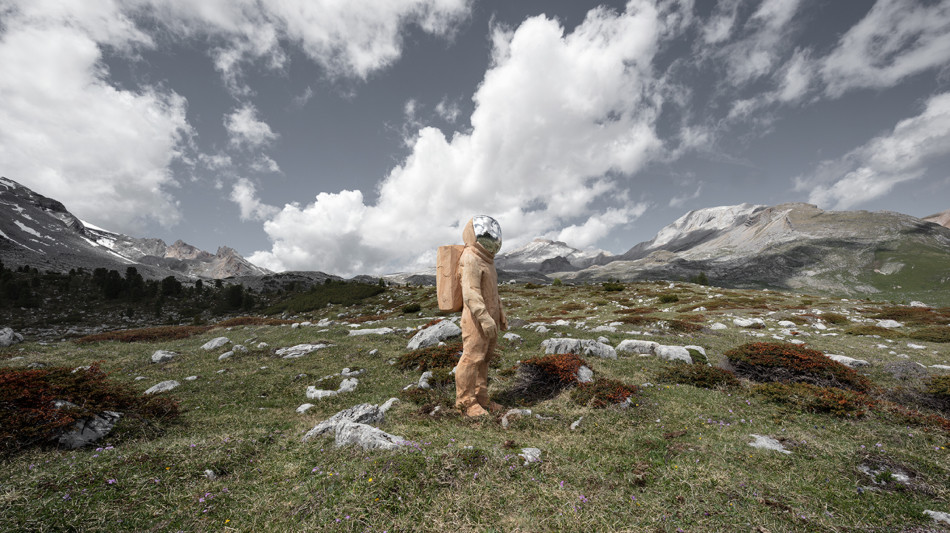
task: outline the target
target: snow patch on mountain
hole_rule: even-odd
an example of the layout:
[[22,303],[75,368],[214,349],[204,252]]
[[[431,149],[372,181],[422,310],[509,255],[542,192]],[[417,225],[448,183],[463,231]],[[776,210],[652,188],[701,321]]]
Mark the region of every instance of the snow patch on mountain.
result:
[[748,220],[750,216],[767,206],[744,203],[739,205],[714,207],[695,210],[684,215],[671,224],[661,229],[651,242],[650,248],[658,248],[694,231],[725,230],[736,226]]

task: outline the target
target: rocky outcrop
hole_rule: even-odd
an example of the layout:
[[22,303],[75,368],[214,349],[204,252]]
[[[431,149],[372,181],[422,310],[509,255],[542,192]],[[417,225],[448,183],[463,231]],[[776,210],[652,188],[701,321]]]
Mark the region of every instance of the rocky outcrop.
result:
[[448,339],[461,336],[462,332],[460,328],[456,324],[449,320],[442,320],[441,322],[420,331],[414,335],[407,345],[407,350],[414,350],[436,345],[440,342],[444,341]]
[[608,345],[594,340],[586,339],[556,338],[544,340],[541,344],[544,349],[546,354],[558,354],[571,353],[582,356],[595,356],[608,359],[617,359],[616,349]]
[[109,434],[121,417],[120,413],[112,411],[104,411],[88,419],[79,420],[57,438],[57,443],[64,448],[69,449],[76,449],[97,441]]
[[10,327],[5,327],[0,330],[0,347],[8,347],[23,341],[23,337],[21,334],[14,332]]

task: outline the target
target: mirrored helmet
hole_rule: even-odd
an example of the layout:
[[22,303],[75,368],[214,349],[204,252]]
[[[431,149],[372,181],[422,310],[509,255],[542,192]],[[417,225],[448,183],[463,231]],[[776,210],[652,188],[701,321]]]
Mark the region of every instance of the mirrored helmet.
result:
[[486,215],[478,215],[473,218],[473,227],[477,241],[485,250],[494,255],[500,250],[502,243],[502,233],[499,223],[491,217]]

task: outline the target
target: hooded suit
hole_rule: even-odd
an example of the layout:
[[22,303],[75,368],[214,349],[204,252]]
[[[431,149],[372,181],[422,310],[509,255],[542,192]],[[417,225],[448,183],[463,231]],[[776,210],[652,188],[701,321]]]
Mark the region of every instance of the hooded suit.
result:
[[464,249],[459,260],[463,306],[461,321],[463,353],[456,370],[456,407],[471,415],[484,414],[484,409],[490,406],[487,390],[487,374],[489,359],[495,348],[499,329],[507,331],[507,322],[498,293],[497,276],[493,259],[494,254],[477,241],[472,218],[463,229]]

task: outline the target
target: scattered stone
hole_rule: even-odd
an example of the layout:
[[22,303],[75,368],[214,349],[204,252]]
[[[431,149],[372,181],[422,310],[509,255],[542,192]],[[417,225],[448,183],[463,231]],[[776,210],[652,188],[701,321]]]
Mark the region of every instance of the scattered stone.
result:
[[336,431],[336,427],[340,424],[346,422],[366,424],[378,424],[383,422],[385,413],[399,400],[395,398],[391,398],[381,406],[368,403],[363,403],[341,411],[335,414],[328,419],[319,423],[304,435],[303,440],[305,442],[315,437],[324,435]]
[[71,373],[75,373],[81,371],[87,371],[92,367],[89,365],[81,365],[83,366],[78,366],[71,371]]
[[541,344],[547,354],[555,354],[572,353],[583,356],[595,356],[608,359],[617,359],[617,354],[614,348],[606,344],[596,341],[588,339],[555,338],[545,340]]
[[372,426],[364,424],[352,422],[344,422],[336,426],[335,431],[335,446],[340,447],[350,445],[356,445],[366,450],[373,449],[394,450],[399,448],[401,443],[406,442],[403,437],[392,435]]
[[429,381],[434,376],[432,371],[425,371],[421,376],[418,381],[416,385],[418,388],[427,390],[432,388]]
[[321,343],[319,344],[301,344],[276,350],[275,354],[286,359],[298,358],[318,350],[323,349],[330,345]]
[[950,513],[929,510],[925,510],[924,514],[931,517],[935,522],[942,523],[950,525]]
[[165,392],[172,390],[180,386],[180,382],[173,380],[168,380],[159,383],[148,389],[143,393],[147,395]]
[[926,349],[926,346],[916,344],[912,343],[907,343],[907,347],[913,349]]
[[39,369],[44,368],[48,365],[47,364],[43,362],[32,362],[34,363],[29,363],[27,366],[28,369]]
[[185,381],[194,381],[198,379],[198,377],[197,375],[193,375],[184,378]]
[[414,335],[407,345],[407,350],[414,350],[436,345],[440,342],[451,338],[460,336],[462,332],[458,325],[449,320],[443,320],[432,326],[424,329]]
[[793,339],[789,341],[789,342],[793,344],[800,345],[804,344],[805,342],[799,339]]
[[104,411],[95,415],[90,419],[85,419],[75,422],[67,432],[65,432],[57,438],[58,445],[68,449],[76,449],[98,440],[109,434],[122,416],[120,413],[112,411]]
[[203,473],[206,478],[212,481],[214,481],[218,477],[213,470],[209,469],[206,469]]
[[749,328],[762,327],[766,326],[763,320],[759,318],[733,318],[733,324],[738,327]]
[[300,325],[300,323],[295,323],[291,324],[291,329],[299,329]]
[[23,336],[20,334],[13,331],[12,328],[6,327],[0,329],[0,347],[8,347],[14,345],[23,341]]
[[398,398],[392,397],[381,405],[379,408],[379,411],[384,414],[400,401]]
[[325,328],[325,327],[329,327],[336,324],[335,323],[335,322],[326,318],[322,318],[316,325],[316,327]]
[[139,381],[147,379],[147,377],[143,376],[138,376],[134,378],[135,381]]
[[929,308],[931,307],[927,304],[919,301],[911,301],[909,305],[910,307]]
[[669,361],[681,361],[692,365],[692,358],[686,348],[681,346],[674,346],[658,345],[655,350],[655,355],[660,358]]
[[180,354],[176,352],[164,350],[156,350],[151,357],[151,363],[164,363],[170,361]]
[[57,409],[71,409],[78,408],[78,405],[68,401],[64,400],[54,400],[53,403],[53,407]]
[[236,353],[246,353],[249,351],[248,350],[245,346],[241,345],[237,345],[233,346],[232,351]]
[[207,351],[214,350],[219,348],[231,342],[227,337],[218,337],[207,342],[200,347]]
[[870,366],[869,362],[865,360],[856,359],[849,357],[841,355],[831,354],[825,354],[828,358],[851,368],[857,368]]
[[379,354],[379,350],[377,349],[373,349],[367,354],[370,356],[375,356]]
[[543,325],[539,326],[535,329],[536,334],[537,333],[542,333],[540,334],[548,333],[550,330],[546,326]]
[[348,333],[349,336],[376,335],[382,335],[394,333],[396,331],[392,328],[384,327],[383,328],[369,329],[358,329],[350,330]]
[[509,417],[530,416],[532,413],[530,409],[526,409],[512,408],[507,411],[501,418],[501,423],[502,427],[506,429],[509,427],[511,420]]
[[897,321],[889,319],[884,319],[886,320],[881,320],[876,323],[877,327],[887,328],[890,329],[903,327],[903,324]]
[[341,393],[346,392],[351,392],[355,390],[358,384],[358,380],[355,378],[349,378],[343,380],[337,392]]
[[528,464],[541,461],[541,450],[537,448],[522,448],[522,452],[518,455],[525,460],[524,465],[525,466],[529,465]]
[[938,365],[930,365],[930,368],[932,368],[940,370],[950,370],[950,366],[946,365],[942,365],[936,364]]
[[771,437],[753,434],[749,434],[756,439],[754,441],[749,443],[749,446],[756,448],[768,449],[780,452],[786,454],[791,454],[792,452],[784,448],[784,446],[777,440]]
[[512,343],[519,344],[523,342],[523,338],[519,335],[511,332],[508,332],[504,334],[503,338],[508,341]]
[[296,411],[298,414],[302,414],[306,413],[309,409],[315,406],[314,404],[308,403],[304,403],[297,408]]
[[616,349],[617,352],[626,353],[632,353],[648,355],[654,355],[656,347],[660,345],[654,341],[650,341],[631,339],[626,339],[619,344]]
[[589,331],[594,332],[610,332],[612,333],[617,331],[617,328],[614,326],[604,325],[600,325],[602,326],[596,326]]
[[263,349],[269,347],[268,343],[264,342],[261,342],[257,344],[256,348],[259,349]]
[[794,329],[799,328],[797,324],[791,321],[783,320],[784,321],[780,321],[776,324],[780,327],[790,329]]
[[593,382],[593,371],[586,366],[582,365],[577,372],[577,381],[580,383],[588,383]]
[[574,431],[575,430],[579,427],[584,417],[582,415],[580,418],[573,422],[570,426],[570,430]]
[[351,377],[355,377],[361,375],[366,372],[365,368],[357,370],[352,370],[347,367],[341,371],[340,375],[345,378]]
[[711,330],[718,330],[729,329],[726,325],[719,322],[716,322],[709,326],[710,331]]
[[222,374],[228,371],[227,370],[226,368],[222,369],[219,370],[215,372],[218,374]]
[[218,356],[218,361],[223,361],[233,356],[234,355],[234,351],[228,351]]

